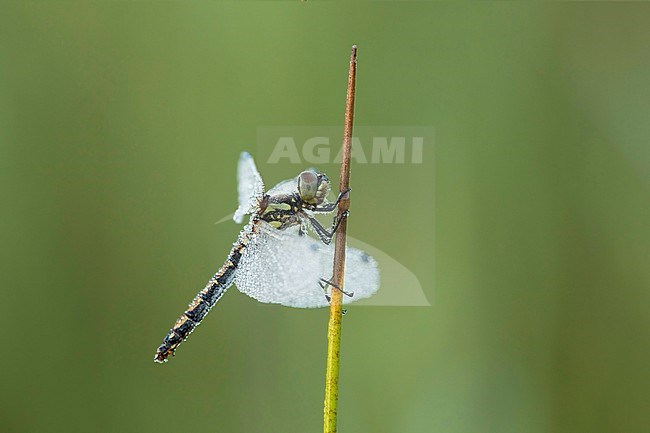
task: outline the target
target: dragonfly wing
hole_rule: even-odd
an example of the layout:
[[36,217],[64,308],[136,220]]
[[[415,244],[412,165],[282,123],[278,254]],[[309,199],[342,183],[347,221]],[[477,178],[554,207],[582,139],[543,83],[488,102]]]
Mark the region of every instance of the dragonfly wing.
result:
[[[332,275],[333,246],[326,246],[319,241],[306,235],[299,235],[296,227],[280,231],[263,221],[255,224],[254,232],[243,253],[234,281],[240,291],[264,303],[275,303],[293,307],[306,308],[325,307],[329,305],[324,291],[319,285],[320,278],[330,279]],[[344,296],[344,303],[348,303],[371,296],[379,287],[379,270],[374,259],[360,250],[348,247],[346,253],[345,290],[354,293],[353,297]]]
[[258,204],[263,197],[264,193],[264,185],[261,177],[257,169],[252,156],[247,152],[242,152],[238,162],[238,196],[239,206],[234,215],[233,220],[238,223],[242,223],[245,214],[249,214]]
[[268,191],[269,196],[291,194],[298,191],[298,185],[297,178],[291,178],[293,179],[288,179],[280,182]]

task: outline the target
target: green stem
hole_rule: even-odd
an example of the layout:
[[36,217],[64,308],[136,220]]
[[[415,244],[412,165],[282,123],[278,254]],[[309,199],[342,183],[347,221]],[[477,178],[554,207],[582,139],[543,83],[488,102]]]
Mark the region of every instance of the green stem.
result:
[[[333,433],[337,432],[338,396],[342,310],[342,291],[332,287],[328,331],[328,348],[326,368],[326,379],[324,409],[324,433]],[[356,73],[357,46],[353,44],[351,52],[346,103],[341,163],[339,181],[339,191],[343,192],[349,189],[351,143],[353,126]],[[345,262],[345,253],[347,226],[347,219],[343,219],[336,233],[332,283],[343,290]],[[349,196],[346,195],[339,203],[338,210],[338,217],[341,218],[343,213],[349,209]]]

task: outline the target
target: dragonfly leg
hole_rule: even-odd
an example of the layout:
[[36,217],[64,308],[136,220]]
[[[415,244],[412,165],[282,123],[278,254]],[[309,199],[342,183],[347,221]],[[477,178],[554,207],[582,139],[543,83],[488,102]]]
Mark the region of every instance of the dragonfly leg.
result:
[[339,193],[336,201],[331,203],[326,204],[321,206],[314,206],[311,210],[315,212],[325,213],[329,213],[333,211],[338,205],[341,200],[348,195],[352,188],[348,188],[344,191]]
[[[327,286],[330,285],[337,288],[339,287],[332,284],[328,281],[322,278],[321,277],[321,281],[319,281],[319,285],[326,291],[327,290]],[[330,302],[331,304],[331,296],[325,292],[325,296],[329,304]],[[342,315],[346,315],[347,311],[347,309],[342,309]],[[349,295],[345,292],[342,292],[347,295],[351,297],[353,294],[349,294]]]
[[344,294],[349,297],[353,297],[354,296],[354,292],[349,292],[342,290],[339,286],[328,280],[320,277],[319,284],[325,291],[328,285],[335,288],[340,291]]
[[346,219],[349,215],[349,211],[346,211],[342,214],[340,219],[335,216],[333,222],[332,227],[330,232],[322,226],[314,217],[308,216],[308,218],[319,237],[324,244],[329,245],[334,235],[338,229],[342,221]]
[[335,203],[337,206],[341,200],[348,195],[351,190],[352,189],[348,187],[345,191],[340,192]]
[[321,287],[325,292],[324,294],[327,301],[329,304],[331,301],[331,297],[327,292],[327,285],[325,284],[321,281],[319,281],[320,288]]
[[349,215],[349,209],[341,214],[341,218],[340,219],[335,215],[334,217],[331,231],[333,236],[334,234],[338,229],[342,221],[344,221]]

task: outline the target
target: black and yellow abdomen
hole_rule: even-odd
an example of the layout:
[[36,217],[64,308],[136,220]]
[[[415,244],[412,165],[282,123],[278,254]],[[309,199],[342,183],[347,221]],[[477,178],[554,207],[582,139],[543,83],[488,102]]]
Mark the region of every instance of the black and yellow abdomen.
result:
[[219,270],[210,280],[204,289],[200,291],[189,305],[187,310],[178,318],[174,325],[158,348],[153,362],[162,363],[167,361],[170,355],[174,355],[176,349],[190,334],[200,323],[210,310],[232,284],[234,279],[236,269],[239,263],[247,238],[242,236],[233,247],[227,260]]

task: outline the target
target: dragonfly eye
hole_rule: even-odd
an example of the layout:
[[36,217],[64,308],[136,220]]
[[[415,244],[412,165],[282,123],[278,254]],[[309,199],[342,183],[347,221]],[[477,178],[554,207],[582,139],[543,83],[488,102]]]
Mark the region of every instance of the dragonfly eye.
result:
[[310,203],[315,197],[317,193],[319,184],[319,180],[318,176],[315,172],[311,171],[303,171],[298,177],[298,191],[302,199]]
[[324,202],[330,191],[329,178],[323,173],[317,173],[313,171],[303,171],[298,178],[298,191],[302,200],[311,204],[320,204]]

